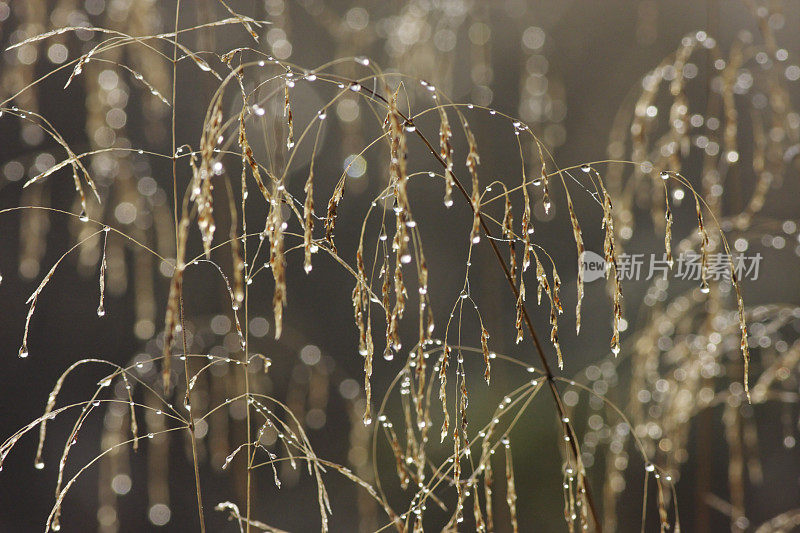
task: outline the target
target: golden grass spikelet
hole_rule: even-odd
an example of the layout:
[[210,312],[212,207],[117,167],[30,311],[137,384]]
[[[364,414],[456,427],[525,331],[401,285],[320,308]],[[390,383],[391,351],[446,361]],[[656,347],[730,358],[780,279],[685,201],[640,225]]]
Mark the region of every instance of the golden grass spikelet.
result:
[[556,268],[555,264],[553,264],[553,270],[552,274],[553,278],[552,297],[553,303],[558,311],[558,315],[559,314],[563,313],[563,308],[561,304],[560,297],[560,293],[561,281]]
[[445,190],[443,202],[446,207],[450,207],[453,205],[452,192],[455,182],[452,171],[453,169],[453,148],[451,143],[452,133],[446,112],[443,107],[439,107],[440,125],[439,142],[440,140],[440,157],[445,163],[445,169],[444,173],[445,179]]
[[423,430],[426,426],[425,408],[424,405],[426,378],[426,374],[427,362],[425,357],[423,343],[417,345],[415,361],[416,362],[415,375],[417,382],[416,390],[413,398],[415,406],[417,419],[417,427]]
[[[393,243],[393,249],[397,255],[398,273],[400,264],[405,264],[411,262],[411,255],[409,249],[410,238],[407,228],[415,226],[410,211],[410,205],[407,194],[407,179],[406,160],[407,156],[406,139],[402,116],[397,106],[398,91],[394,93],[389,102],[389,111],[387,116],[389,128],[390,144],[390,170],[389,182],[394,185],[395,204],[394,209],[396,216],[396,231]],[[402,317],[402,310],[399,315]]]
[[367,352],[364,356],[364,371],[365,375],[364,379],[365,397],[365,413],[364,411],[363,421],[366,426],[372,423],[371,408],[371,379],[373,368],[373,355],[368,349]]
[[306,196],[304,203],[304,213],[303,211],[304,225],[303,247],[304,249],[304,269],[307,274],[312,270],[312,265],[311,256],[313,252],[312,247],[316,246],[312,244],[313,238],[314,216],[313,183],[314,173],[312,164],[304,189]]
[[503,442],[505,450],[506,487],[506,502],[508,506],[512,531],[518,533],[519,529],[516,504],[517,500],[513,467],[513,461],[509,439],[505,438]]
[[555,306],[551,297],[551,311],[550,316],[551,334],[550,336],[551,342],[555,348],[557,353],[557,360],[559,369],[563,369],[563,357],[560,346],[558,331],[557,315]]
[[483,484],[485,500],[486,522],[487,531],[494,531],[494,525],[493,504],[492,500],[493,496],[493,489],[494,483],[492,466],[491,461],[491,456],[487,454],[486,446],[484,444],[484,449],[482,454],[486,457],[485,462],[483,462]]
[[172,277],[165,316],[165,325],[164,334],[162,378],[165,396],[169,392],[171,384],[170,379],[172,359],[171,346],[174,340],[175,332],[179,320],[182,290],[186,242],[189,226],[189,221],[188,217],[183,217],[179,224],[178,239],[178,257]]
[[439,380],[440,384],[439,391],[439,399],[442,407],[443,417],[443,421],[440,438],[440,442],[443,442],[449,430],[449,414],[447,408],[446,386],[447,382],[447,369],[449,365],[449,360],[451,352],[451,347],[445,343],[439,363]]
[[533,232],[533,227],[531,221],[531,212],[529,195],[527,187],[527,184],[523,184],[524,205],[524,209],[521,221],[521,232],[524,250],[523,248],[522,272],[525,273],[530,265],[530,256],[532,249],[530,237]]
[[[404,314],[407,297],[407,291],[403,280],[402,267],[402,263],[396,261],[395,265],[394,276],[394,282],[395,304],[392,314],[397,319],[402,319]],[[399,341],[397,344],[399,350]]]
[[461,443],[462,437],[457,423],[454,428],[453,443],[453,483],[456,489],[457,500],[455,506],[456,507],[454,516],[456,523],[462,522],[463,510],[464,490],[461,481],[462,466],[461,465],[462,454]]
[[[516,239],[513,230],[513,213],[512,204],[506,187],[503,184],[505,199],[504,215],[502,223],[502,230],[503,238],[507,240],[509,245],[509,267],[511,278],[516,278],[517,263],[516,254]],[[524,227],[522,231],[526,231]]]
[[245,266],[241,248],[241,238],[236,231],[235,209],[232,209],[232,221],[229,235],[231,247],[231,253],[233,269],[232,303],[232,307],[234,311],[239,309],[244,300],[245,292],[244,286],[245,282],[244,278],[245,270]]
[[579,223],[576,216],[571,198],[567,191],[567,202],[573,234],[576,244],[578,261],[577,278],[577,293],[576,316],[576,334],[580,334],[581,320],[581,306],[584,294],[584,278],[583,259],[585,251],[582,235]]
[[622,297],[621,284],[617,271],[617,256],[614,239],[614,230],[613,207],[612,201],[600,175],[596,170],[592,169],[603,196],[603,215],[602,228],[605,232],[604,237],[604,245],[605,277],[613,282],[613,308],[612,337],[610,343],[610,348],[615,357],[621,351],[619,326],[622,315],[621,301]]
[[700,237],[701,255],[701,292],[708,293],[710,290],[708,282],[708,252],[709,238],[705,226],[699,196],[695,193],[694,195],[696,208],[696,212],[698,220],[698,232]]
[[534,250],[533,252],[536,265],[537,293],[537,305],[541,305],[542,292],[544,291],[549,298],[552,299],[549,283],[543,266],[538,256]]
[[469,241],[476,245],[480,240],[480,224],[481,220],[480,215],[480,204],[481,198],[477,171],[477,167],[480,163],[480,159],[477,148],[477,144],[474,135],[467,122],[463,123],[468,145],[468,154],[466,160],[466,165],[470,173],[472,185],[471,200],[473,215],[473,223]]
[[294,126],[290,98],[289,86],[287,83],[284,87],[284,93],[285,97],[284,104],[284,117],[286,118],[288,131],[286,144],[287,150],[291,150],[295,146],[294,135]]
[[[273,297],[273,311],[275,323],[275,339],[279,339],[282,332],[282,323],[283,309],[286,303],[286,289],[283,229],[284,223],[282,219],[280,205],[277,201],[273,200],[270,212],[269,234],[270,244],[270,259],[269,263],[272,271],[275,285]],[[277,199],[279,185],[276,185],[276,190],[272,196]]]
[[486,532],[486,524],[484,521],[483,513],[481,508],[478,487],[477,480],[473,480],[471,484],[471,491],[473,498],[473,514],[475,522],[476,531],[482,533]]
[[737,313],[741,338],[740,343],[740,348],[743,359],[743,383],[744,389],[748,402],[752,402],[749,384],[749,370],[750,356],[748,340],[748,330],[745,315],[744,303],[741,293],[740,283],[737,277],[735,270],[734,261],[729,262],[732,284],[735,290],[737,303]]
[[390,294],[391,294],[391,285],[389,271],[389,260],[388,251],[385,250],[384,257],[384,261],[379,275],[383,280],[381,289],[382,297],[382,306],[385,312],[386,332],[386,345],[384,353],[384,359],[389,360],[393,359],[392,344],[392,310]]
[[515,322],[516,334],[515,343],[518,344],[523,340],[523,334],[524,324],[523,320],[524,314],[525,288],[524,280],[520,277],[519,293],[515,305],[516,317]]
[[485,367],[484,378],[488,386],[490,384],[491,374],[490,351],[489,353],[488,344],[489,334],[485,327],[482,327],[481,338],[481,344],[482,352],[484,359]]
[[368,352],[367,343],[367,335],[364,318],[364,311],[368,305],[368,297],[365,290],[365,282],[366,276],[363,261],[363,255],[361,246],[357,253],[357,268],[359,277],[352,293],[352,302],[354,310],[354,317],[359,333],[359,352],[361,356],[366,356]]
[[466,431],[468,424],[467,408],[469,404],[469,399],[468,390],[466,386],[466,380],[463,368],[459,368],[460,378],[460,389],[459,408],[461,416],[461,430],[463,438],[467,441],[467,435]]
[[408,487],[410,480],[409,472],[406,466],[406,456],[402,449],[395,431],[391,422],[386,421],[382,425],[389,441],[395,458],[396,470],[402,489],[406,489]]
[[657,498],[660,527],[661,533],[665,533],[669,531],[670,527],[665,491],[660,475],[656,476]]
[[271,196],[262,179],[259,167],[254,157],[252,149],[249,144],[246,132],[244,107],[239,115],[239,130],[238,143],[242,150],[242,159],[243,169],[249,166],[260,192],[269,205],[271,203]]
[[338,251],[334,243],[334,237],[338,206],[343,197],[345,184],[345,180],[341,179],[338,183],[328,203],[325,221],[325,238],[334,254]]
[[194,156],[190,160],[193,172],[190,200],[195,203],[197,210],[198,224],[201,234],[206,258],[210,258],[211,247],[216,226],[213,215],[213,186],[212,179],[215,174],[221,172],[222,164],[215,161],[217,157],[216,148],[218,140],[223,128],[222,107],[221,98],[217,97],[213,103],[202,134],[200,144],[200,163],[198,167],[194,162]]
[[674,263],[672,253],[672,232],[673,216],[669,204],[669,197],[667,192],[665,203],[665,257],[668,265],[671,269]]

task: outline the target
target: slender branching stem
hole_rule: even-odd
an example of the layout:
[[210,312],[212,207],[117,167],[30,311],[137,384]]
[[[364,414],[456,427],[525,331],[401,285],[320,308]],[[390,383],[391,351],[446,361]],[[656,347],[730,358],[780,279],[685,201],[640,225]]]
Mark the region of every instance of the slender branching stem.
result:
[[[524,321],[534,343],[535,348],[541,362],[557,411],[558,416],[564,430],[572,456],[576,462],[580,462],[580,453],[577,442],[577,436],[568,417],[558,389],[554,374],[548,362],[541,344],[527,310],[523,304],[522,311]],[[507,264],[500,251],[482,213],[478,210],[477,214],[482,230],[486,235],[496,258],[500,265],[515,299],[519,299],[519,292]],[[585,486],[586,494],[586,500],[597,531],[602,533],[602,525],[594,502],[588,480]],[[448,166],[418,127],[415,132],[435,159],[447,170]],[[475,208],[470,199],[470,195],[453,171],[451,171],[457,188],[473,209]],[[383,96],[366,87],[361,89],[387,104],[390,104]],[[400,113],[402,118],[409,123],[414,123],[411,119]]]
[[[196,439],[195,435],[194,412],[191,401],[190,373],[186,332],[182,288],[182,284],[178,294],[179,304],[179,319],[181,326],[181,335],[183,347],[184,371],[186,390],[186,404],[189,410],[189,423],[188,428],[191,444],[198,511],[201,532],[205,533],[205,526]],[[176,113],[176,103],[178,34],[178,30],[181,0],[176,0],[175,27],[172,63],[173,70],[172,91],[172,113],[171,122],[173,199],[176,245],[176,259],[180,254],[178,214],[177,171]],[[183,265],[176,264],[176,268],[183,268]]]

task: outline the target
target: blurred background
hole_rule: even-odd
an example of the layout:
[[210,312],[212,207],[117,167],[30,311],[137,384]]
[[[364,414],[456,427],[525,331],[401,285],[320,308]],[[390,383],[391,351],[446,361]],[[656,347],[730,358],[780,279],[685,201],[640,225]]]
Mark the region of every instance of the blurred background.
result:
[[[764,1],[416,0],[402,3],[306,0],[233,0],[232,10],[271,23],[258,28],[257,44],[240,25],[190,32],[183,41],[190,49],[223,52],[246,45],[308,70],[340,57],[366,56],[378,67],[428,81],[450,98],[521,119],[541,139],[560,168],[615,158],[670,169],[656,125],[643,155],[629,137],[646,76],[663,63],[672,65],[687,36],[700,44],[684,70],[686,104],[701,124],[684,136],[691,146],[679,152],[680,170],[700,191],[716,190],[715,214],[731,223],[728,237],[737,252],[762,253],[760,275],[741,284],[752,332],[751,384],[768,370],[777,376],[774,387],[750,405],[741,401],[741,359],[736,328],[712,320],[737,311],[729,283],[713,284],[723,296],[714,305],[701,304],[695,283],[670,280],[660,285],[644,280],[624,282],[623,352],[615,359],[610,351],[612,303],[604,282],[586,283],[581,335],[574,335],[575,247],[562,191],[555,193],[550,213],[534,198],[535,240],[556,258],[566,309],[560,331],[565,363],[560,375],[585,383],[625,411],[654,458],[676,481],[677,502],[684,531],[791,531],[796,514],[765,530],[757,527],[799,506],[800,459],[795,446],[798,421],[797,340],[800,327],[797,152],[800,6],[793,2]],[[104,35],[84,28],[3,52],[0,65],[0,211],[29,204],[77,213],[82,209],[67,169],[23,190],[22,184],[64,159],[64,150],[11,106],[45,117],[75,153],[100,151],[84,160],[105,203],[89,199],[88,217],[123,229],[167,258],[174,258],[171,161],[148,154],[170,154],[171,64],[145,52],[109,51],[64,88],[71,65],[20,94],[20,89],[90,50]],[[4,367],[0,381],[0,434],[4,439],[42,414],[49,393],[63,372],[78,359],[97,358],[128,366],[139,361],[142,378],[157,383],[164,314],[172,270],[112,232],[106,241],[75,218],[60,213],[29,210],[0,213],[0,344]],[[272,360],[268,375],[257,369],[258,390],[283,399],[303,422],[316,452],[372,480],[377,471],[388,499],[401,510],[408,506],[385,436],[363,427],[363,365],[352,315],[353,276],[319,253],[309,276],[302,271],[302,252],[287,255],[288,303],[281,340],[273,340],[272,279],[266,273],[250,287],[251,349]],[[63,531],[197,531],[190,449],[182,437],[155,438],[87,470],[72,489],[63,507]],[[326,110],[332,122],[318,140],[315,171],[319,216],[343,171],[347,185],[337,224],[336,243],[341,256],[353,264],[363,217],[388,180],[385,150],[358,155],[380,132],[380,118],[355,95],[348,95]],[[589,479],[610,530],[631,531],[641,528],[645,465],[625,435],[615,435],[621,419],[582,393],[561,387],[584,441]],[[134,36],[171,32],[176,5],[173,0],[0,0],[0,41],[4,48],[51,29],[76,26],[112,28]],[[520,531],[564,531],[561,446],[552,400],[541,393],[512,433]],[[413,179],[409,192],[430,272],[430,296],[439,336],[464,283],[471,214],[461,198],[451,210],[442,205],[442,184]],[[69,413],[49,424],[42,469],[35,469],[36,430],[22,438],[2,464],[0,475],[0,531],[19,532],[42,529],[53,503],[59,458],[76,418]],[[185,274],[185,306],[191,351],[227,357],[239,349],[225,283],[214,268],[203,264]],[[218,501],[242,501],[241,461],[223,471],[224,458],[244,439],[242,402],[202,427],[201,474],[209,531],[236,531],[226,514],[212,511]],[[623,213],[620,250],[632,253],[663,252],[663,192],[643,183],[632,167],[595,163]],[[469,286],[491,336],[491,350],[539,366],[529,341],[515,345],[514,300],[485,241],[473,251]],[[320,526],[313,478],[279,466],[280,490],[266,468],[255,478],[254,517],[287,531],[315,531]],[[482,186],[495,179],[516,187],[522,171],[512,123],[486,112],[468,115],[480,149]],[[176,143],[198,148],[207,106],[219,83],[187,61],[177,64]],[[386,524],[386,517],[344,478],[325,475],[333,509],[331,531],[373,531]],[[517,365],[495,363],[490,388],[482,382],[483,359],[477,354],[465,364],[471,384],[470,414],[477,429],[505,394],[528,379]],[[74,473],[117,439],[127,413],[101,408],[84,422],[66,470]],[[336,87],[299,82],[291,94],[296,136],[336,94]],[[588,193],[572,191],[588,250],[603,250],[602,210]],[[709,118],[731,124],[717,101],[728,72],[738,117],[736,162]],[[57,405],[85,401],[109,368],[89,367],[69,375]],[[185,29],[230,15],[215,0],[183,0],[179,25]],[[674,195],[674,242],[697,248],[695,205]],[[197,392],[204,410],[236,394],[239,383],[223,367]],[[25,302],[61,255],[83,238],[87,242],[67,257],[37,300],[24,359],[17,357],[29,307]],[[376,348],[372,406],[378,406],[405,358],[384,361]],[[665,359],[647,370],[670,381],[665,390],[686,390],[692,406],[670,411],[684,396],[664,394],[641,370],[655,346]],[[308,142],[299,145],[287,177],[298,192],[307,176],[312,151]],[[435,170],[435,162],[416,138],[409,138],[409,172]],[[270,130],[251,142],[257,158],[273,160],[282,136]],[[549,334],[549,306],[535,306],[531,276],[528,305],[540,338]],[[643,113],[668,122],[676,97],[666,90]],[[754,215],[741,225],[734,216],[747,210],[767,171],[762,220]],[[97,316],[100,255],[107,257],[105,316]],[[433,143],[438,139],[438,116],[430,112],[415,123]],[[645,530],[658,529],[657,496],[650,482]],[[496,488],[496,531],[509,531],[502,487]],[[408,88],[414,112],[430,105],[423,87]],[[465,343],[480,346],[476,320],[464,318]],[[260,232],[266,211],[254,202],[246,222]],[[368,75],[351,61],[331,69],[346,78]],[[426,528],[440,530],[449,515],[431,508]],[[683,389],[676,370],[703,375],[703,382]],[[468,151],[462,134],[453,140],[459,167]],[[226,238],[231,219],[219,210],[218,238]],[[416,339],[413,317],[402,328],[409,347]],[[142,415],[141,434],[165,428]],[[179,191],[188,186],[191,170],[179,166]],[[402,417],[396,390],[386,413]],[[228,177],[236,190],[239,176],[234,157]],[[281,93],[267,113],[283,113]],[[718,352],[705,341],[721,330]],[[760,144],[774,148],[758,166]],[[651,198],[660,198],[659,216],[651,216]],[[117,61],[144,74],[148,87]],[[192,237],[190,257],[201,251],[199,238]],[[224,111],[227,118],[239,112],[233,100]],[[230,256],[214,256],[229,271]],[[742,64],[735,64],[733,50],[743,50]],[[682,301],[702,309],[681,312]],[[203,55],[221,73],[223,63]],[[500,202],[489,212],[502,219]],[[555,351],[545,342],[551,367]]]

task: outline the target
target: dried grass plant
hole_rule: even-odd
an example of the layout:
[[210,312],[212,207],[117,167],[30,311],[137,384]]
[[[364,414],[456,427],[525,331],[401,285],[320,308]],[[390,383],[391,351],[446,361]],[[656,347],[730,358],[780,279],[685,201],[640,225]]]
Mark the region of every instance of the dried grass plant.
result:
[[[561,167],[550,154],[559,116],[517,117],[494,110],[479,89],[472,104],[452,101],[454,51],[438,55],[422,43],[398,51],[401,70],[383,70],[376,60],[352,52],[366,47],[364,35],[340,30],[361,23],[364,10],[339,15],[319,2],[300,2],[312,21],[336,29],[339,59],[309,69],[278,57],[262,40],[267,28],[282,27],[273,49],[288,44],[289,10],[262,21],[227,2],[176,2],[173,12],[146,0],[134,0],[126,7],[108,6],[106,26],[75,19],[48,31],[45,9],[35,2],[13,8],[18,25],[6,52],[23,58],[7,76],[0,114],[47,147],[22,186],[20,204],[0,211],[3,218],[21,217],[19,272],[40,280],[30,296],[18,356],[32,363],[47,334],[36,319],[70,264],[99,278],[98,319],[115,320],[107,299],[135,290],[130,316],[143,349],[123,365],[91,356],[68,364],[48,396],[44,412],[0,444],[0,468],[22,440],[39,438],[34,467],[56,471],[55,498],[44,531],[70,530],[62,515],[81,479],[96,470],[99,530],[124,531],[119,505],[131,488],[137,457],[146,457],[145,490],[152,524],[183,520],[180,530],[216,530],[213,509],[240,531],[283,531],[285,514],[260,512],[262,502],[289,480],[312,493],[320,531],[341,530],[328,486],[337,475],[351,487],[358,518],[345,517],[365,531],[532,531],[540,528],[519,518],[522,506],[538,505],[532,495],[517,492],[530,475],[518,462],[531,432],[546,425],[557,438],[546,461],[559,463],[562,478],[539,489],[561,494],[567,530],[632,530],[617,517],[624,501],[641,507],[641,529],[681,530],[676,489],[689,453],[690,421],[722,412],[729,494],[708,502],[726,510],[733,531],[747,531],[746,488],[762,481],[756,412],[763,403],[781,404],[796,418],[798,346],[796,302],[748,305],[732,256],[756,236],[797,233],[796,221],[770,218],[765,199],[796,166],[800,118],[794,113],[767,7],[746,2],[763,33],[738,40],[726,52],[704,31],[685,38],[676,52],[646,75],[621,110],[612,131],[608,159]],[[633,318],[625,315],[619,256],[646,220],[652,220],[671,268],[677,250],[701,254],[701,284],[668,293],[664,279],[649,287],[634,333],[622,339]],[[293,324],[287,310],[320,303],[293,298],[293,283],[316,277],[336,283],[343,271],[352,289],[350,300],[324,302],[332,313],[353,312],[352,356],[363,370],[357,381],[304,339],[310,324]],[[46,117],[40,89],[54,84],[84,90],[88,147],[78,150]],[[590,324],[611,324],[609,333],[591,343],[606,359],[570,379],[561,372],[572,355],[562,345],[560,330]],[[423,230],[432,209],[446,212],[466,260],[439,273],[427,263],[441,253]],[[602,243],[610,316],[586,312],[583,261],[586,250]],[[452,34],[469,19],[479,87],[487,89],[489,64],[480,5],[465,13],[441,15]],[[496,178],[481,146],[491,138],[501,139],[518,155],[513,176]],[[192,274],[210,271],[225,293],[225,311],[212,317],[188,306],[209,292]],[[349,457],[341,460],[313,435],[327,417],[344,425]],[[49,224],[69,225],[71,240],[41,277]],[[348,194],[367,163],[380,185],[365,210]],[[59,401],[75,373],[103,374],[82,401]],[[170,483],[171,441],[183,445],[194,479]],[[82,430],[98,416],[104,422],[98,450],[84,461]],[[230,497],[211,502],[209,475],[211,468],[229,473]],[[718,73],[705,90],[691,90],[696,54]],[[542,231],[574,240],[574,253],[562,258],[545,248]],[[208,90],[209,100],[183,104],[179,75]],[[50,425],[68,418],[56,464],[49,465]],[[72,210],[49,205],[60,180],[74,184]],[[178,136],[179,110],[191,107],[197,117],[191,143]],[[37,70],[35,56],[79,51],[44,73]],[[192,485],[195,509],[169,507],[171,495]],[[798,519],[788,508],[757,531],[779,531]],[[445,294],[432,279],[462,278],[458,294]],[[495,328],[495,307],[513,308],[514,321]],[[301,91],[310,86],[326,98],[310,110]],[[490,275],[500,276],[505,293],[481,292]],[[728,254],[725,273],[709,272],[711,256]],[[350,155],[343,170],[331,179],[328,162],[341,160],[340,150]],[[513,339],[517,354],[499,353],[498,337]],[[336,121],[343,107],[358,109],[358,121]],[[530,415],[538,403],[553,413],[545,422]],[[698,158],[703,168],[701,180],[683,170]],[[753,148],[739,146],[742,128],[750,128]],[[535,108],[526,98],[545,98],[523,86],[523,107]],[[723,195],[734,183],[745,193],[737,201]],[[201,11],[196,26],[182,23],[193,7]],[[324,146],[328,129],[340,138],[340,147]],[[401,9],[399,20],[421,16],[412,6]],[[748,106],[738,96],[757,92],[763,98]],[[306,514],[312,504],[300,498],[294,513]],[[259,285],[269,288],[271,303],[256,296]],[[154,13],[168,17],[172,28],[162,29]],[[567,216],[540,225],[557,208]],[[575,274],[575,295],[561,289]],[[528,35],[530,51],[540,48],[537,35]],[[673,246],[673,223],[683,237]]]

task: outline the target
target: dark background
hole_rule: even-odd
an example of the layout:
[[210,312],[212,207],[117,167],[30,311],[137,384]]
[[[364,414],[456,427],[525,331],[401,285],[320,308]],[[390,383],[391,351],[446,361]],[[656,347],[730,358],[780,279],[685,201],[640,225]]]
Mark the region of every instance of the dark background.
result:
[[[708,9],[718,15],[716,36],[724,48],[741,29],[756,30],[743,2],[647,1],[579,1],[522,2],[529,21],[547,33],[548,76],[563,83],[566,104],[565,141],[553,152],[561,167],[605,158],[610,127],[627,94],[640,83],[642,75],[675,49],[684,34],[708,27]],[[2,214],[0,220],[0,354],[3,359],[0,381],[0,433],[4,438],[41,414],[52,386],[69,363],[84,357],[101,357],[123,365],[144,348],[132,331],[134,293],[107,296],[107,317],[96,318],[97,275],[81,276],[68,258],[41,296],[31,327],[28,360],[16,358],[27,311],[25,301],[42,277],[24,281],[17,272],[20,231],[18,215]],[[315,256],[315,270],[306,278],[302,273],[300,254],[289,256],[287,330],[280,344],[265,338],[256,347],[276,360],[275,391],[282,392],[282,375],[292,370],[279,359],[296,360],[299,347],[314,343],[335,366],[332,384],[348,377],[363,380],[350,301],[351,277],[322,255]],[[527,414],[527,420],[514,435],[520,520],[523,531],[563,531],[560,465],[556,444],[557,430],[550,398],[542,396]],[[34,470],[35,435],[27,435],[8,457],[0,474],[0,532],[21,532],[41,529],[52,503],[60,446],[72,423],[68,418],[53,423],[43,471]],[[463,202],[449,211],[441,207],[441,187],[422,184],[411,190],[430,270],[433,304],[441,325],[461,287],[470,219]],[[779,408],[759,407],[756,420],[764,435],[760,452],[767,482],[763,487],[748,487],[748,517],[756,525],[800,502],[798,454],[780,446]],[[492,334],[493,349],[536,364],[530,346],[513,344],[513,302],[485,243],[473,260],[472,289]],[[520,77],[520,35],[525,25],[498,1],[487,8],[491,30],[492,108],[517,115]],[[566,318],[562,330],[566,377],[608,357],[610,304],[601,284],[588,284],[582,335],[576,339]],[[275,490],[266,471],[258,482],[255,516],[289,531],[311,531],[317,528],[314,488],[304,475],[298,485]],[[793,245],[766,258],[759,282],[744,284],[747,305],[777,301],[798,304],[800,285]],[[60,79],[39,89],[42,111],[77,146],[87,143],[81,127],[83,93],[79,83],[62,92]],[[195,531],[193,478],[179,439],[172,442],[170,477],[172,520],[163,530]],[[474,119],[485,177],[516,176],[515,144],[506,123],[502,134],[494,134],[496,124],[484,116]],[[182,64],[178,96],[178,142],[196,145],[210,92],[194,78],[197,70]],[[330,59],[331,39],[294,2],[286,2],[292,23],[293,63],[314,65]],[[199,327],[225,308],[225,292],[219,278],[199,269],[186,278],[186,315]],[[538,238],[559,261],[567,303],[574,297],[573,241],[563,207],[556,202],[556,220],[538,225]],[[353,257],[362,215],[383,179],[374,166],[368,169],[366,190],[344,198],[336,241],[345,258]],[[712,531],[729,531],[728,518],[707,506],[693,488],[696,464],[690,459],[677,490],[684,530],[695,531],[701,514]],[[63,513],[64,531],[93,531],[96,527],[96,474],[90,470],[66,500]],[[333,393],[326,426],[310,433],[319,454],[345,463],[349,422]],[[120,531],[157,530],[147,522],[142,454],[133,457],[133,491],[119,501]],[[232,475],[203,466],[204,496],[210,531],[236,530],[211,509],[217,502],[234,498]],[[353,531],[357,528],[353,489],[339,478],[327,476],[334,511],[332,531]],[[319,213],[342,166],[335,130],[324,139],[316,170],[320,185]],[[497,364],[489,393],[480,388],[472,398],[476,421],[519,379],[514,369]],[[628,477],[629,488],[618,511],[621,531],[638,529],[641,508],[640,465],[632,465]],[[725,499],[726,466],[719,410],[708,421],[713,426],[712,490]],[[52,215],[42,273],[75,241],[63,216]],[[0,118],[0,164],[30,156],[35,150],[21,145],[13,118]],[[776,217],[797,218],[798,188],[794,169],[783,193],[770,195],[770,210]],[[89,419],[70,460],[76,466],[97,455],[101,418]],[[800,8],[787,2],[785,27],[777,33],[792,59],[800,50]],[[81,401],[101,374],[85,371],[68,380],[58,404]],[[595,219],[584,223],[588,249],[601,249],[600,212],[586,197],[576,197],[576,206]],[[51,206],[70,210],[74,193],[68,176],[51,180]],[[626,337],[636,330],[635,315],[646,289],[645,283],[626,285],[626,313],[632,323]],[[271,319],[271,280],[251,287],[257,313]],[[632,251],[660,249],[662,237],[645,226],[628,246]],[[377,357],[373,388],[383,391],[401,362],[386,363]],[[19,205],[21,182],[1,181],[0,209]],[[643,9],[656,10],[655,35],[637,35]],[[455,101],[469,100],[470,80],[456,76],[451,95]],[[219,38],[222,49],[247,41],[237,27]],[[540,336],[547,336],[547,309],[531,307]],[[384,482],[398,498],[391,458],[385,456]],[[153,165],[159,184],[170,191],[169,168]],[[688,235],[693,223],[690,215],[676,222],[676,236]],[[419,156],[420,168],[431,168],[419,143],[411,141],[412,156]],[[433,120],[419,124],[428,137],[436,140],[438,124]],[[251,2],[233,3],[240,12],[264,16]],[[187,0],[182,25],[194,24],[195,11]],[[167,280],[162,278],[158,288],[161,304],[166,300]],[[8,44],[11,19],[2,23],[3,42]],[[175,3],[160,3],[168,22]],[[293,178],[302,181],[308,168],[299,164]],[[456,64],[466,70],[471,59],[465,53]],[[656,528],[656,513],[651,505],[649,527]],[[344,13],[345,2],[332,2],[330,7]],[[480,365],[474,365],[474,384],[478,386]],[[791,97],[798,97],[797,85],[789,83]],[[259,212],[255,208],[251,223],[258,226]],[[460,138],[456,153],[466,153]],[[180,182],[189,181],[185,167]],[[301,110],[304,95],[294,105]]]

